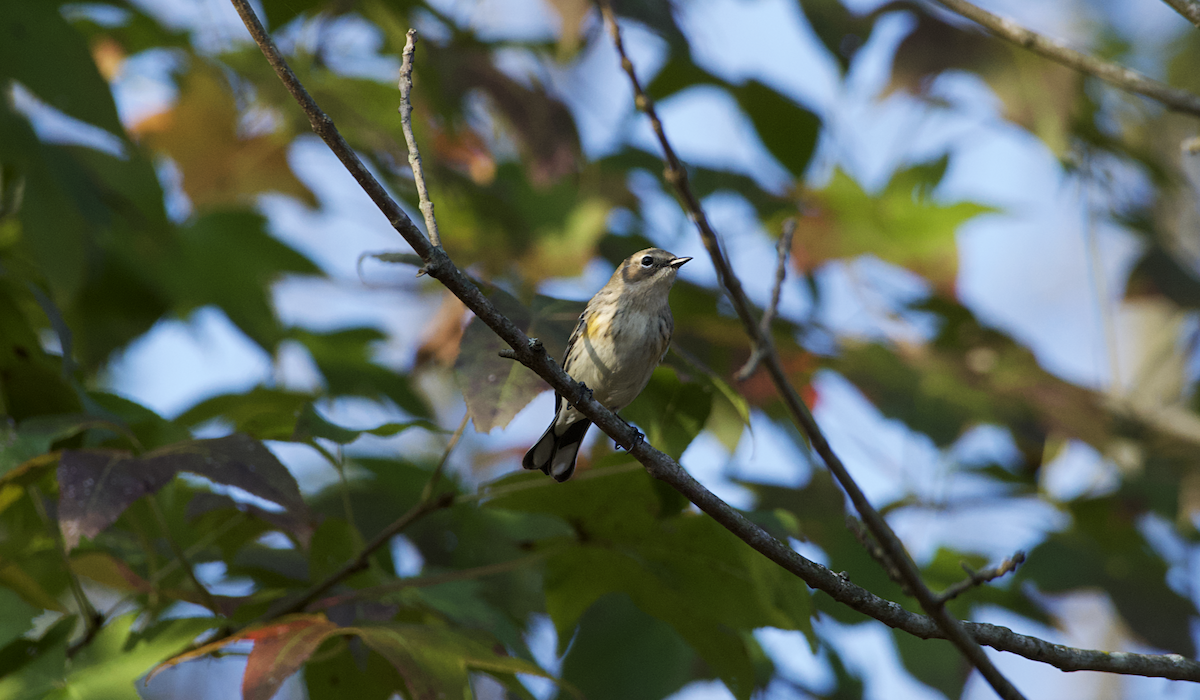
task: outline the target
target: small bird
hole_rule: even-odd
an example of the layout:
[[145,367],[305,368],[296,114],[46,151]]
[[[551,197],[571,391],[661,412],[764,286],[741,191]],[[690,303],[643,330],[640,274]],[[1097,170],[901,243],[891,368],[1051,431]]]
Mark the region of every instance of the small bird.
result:
[[[665,356],[673,331],[673,320],[667,299],[680,267],[693,258],[676,256],[662,249],[649,248],[633,254],[619,266],[608,282],[588,303],[568,342],[563,367],[566,373],[589,388],[597,401],[615,412],[627,406],[647,385],[654,370]],[[568,480],[574,472],[578,450],[591,422],[556,394],[555,418],[540,439],[524,456],[522,464],[525,469],[539,469],[560,482]]]

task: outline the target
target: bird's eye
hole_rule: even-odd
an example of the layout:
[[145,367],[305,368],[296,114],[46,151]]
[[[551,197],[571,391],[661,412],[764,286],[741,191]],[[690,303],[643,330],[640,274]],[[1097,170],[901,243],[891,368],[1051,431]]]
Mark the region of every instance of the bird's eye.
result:
[[651,267],[653,264],[653,258],[650,256],[644,256],[641,261],[642,267],[647,268]]

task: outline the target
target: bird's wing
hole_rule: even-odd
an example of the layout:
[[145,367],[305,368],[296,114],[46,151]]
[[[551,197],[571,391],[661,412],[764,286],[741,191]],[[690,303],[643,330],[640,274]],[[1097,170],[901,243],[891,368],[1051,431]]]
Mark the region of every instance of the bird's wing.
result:
[[[589,305],[580,315],[578,321],[568,341],[564,355],[562,365],[565,372],[570,376],[570,363],[572,355],[572,349],[579,338],[583,336],[586,331],[587,324],[587,320],[590,314],[591,306]],[[556,391],[555,406],[555,414],[557,415],[562,403],[562,398]]]

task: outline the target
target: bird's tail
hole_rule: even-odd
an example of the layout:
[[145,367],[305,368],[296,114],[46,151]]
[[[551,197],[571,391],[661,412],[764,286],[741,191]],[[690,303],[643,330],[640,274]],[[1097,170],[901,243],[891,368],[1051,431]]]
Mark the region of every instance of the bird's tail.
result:
[[552,422],[544,434],[525,455],[521,465],[526,469],[539,469],[561,483],[568,480],[574,472],[578,450],[587,431],[591,424],[590,420],[582,418],[564,427],[558,426],[557,422]]

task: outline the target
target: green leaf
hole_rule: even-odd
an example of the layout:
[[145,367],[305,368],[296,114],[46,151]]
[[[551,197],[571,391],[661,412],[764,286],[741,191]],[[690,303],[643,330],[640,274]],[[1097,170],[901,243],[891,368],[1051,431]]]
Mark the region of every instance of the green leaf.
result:
[[354,430],[337,425],[329,421],[319,414],[310,403],[302,410],[298,419],[291,439],[305,441],[315,438],[323,438],[342,445],[352,443],[364,434],[388,437],[398,434],[412,428],[421,428],[436,432],[441,431],[437,426],[425,420],[420,420],[397,423],[387,423],[371,429]]
[[396,690],[402,687],[402,681],[394,667],[377,654],[360,654],[366,658],[363,664],[352,652],[353,639],[344,649],[332,656],[322,652],[317,659],[311,659],[302,667],[309,700],[316,700],[388,700],[395,696]]
[[805,584],[756,552],[706,516],[689,513],[659,518],[664,509],[650,478],[643,470],[605,474],[604,469],[594,469],[587,479],[558,484],[552,492],[539,488],[500,494],[488,504],[495,507],[559,514],[577,532],[577,543],[555,550],[547,559],[545,579],[546,607],[564,644],[570,640],[572,629],[596,601],[611,593],[624,593],[644,612],[670,624],[740,699],[748,697],[761,679],[754,665],[763,656],[752,636],[754,628],[809,629],[810,599]]
[[1041,591],[1051,593],[1098,586],[1108,593],[1125,623],[1138,635],[1153,646],[1191,657],[1194,652],[1190,620],[1198,613],[1192,601],[1171,589],[1166,582],[1167,564],[1152,552],[1141,535],[1128,519],[1131,511],[1121,498],[1115,496],[1074,502],[1068,505],[1074,522],[1070,529],[1054,533],[1029,553],[1026,563],[1018,571],[1018,580],[1032,580]]
[[860,185],[840,170],[836,170],[826,188],[814,195],[822,210],[820,216],[801,219],[796,230],[793,246],[797,264],[804,270],[810,270],[828,260],[849,258],[869,254],[922,275],[940,289],[951,289],[956,281],[958,258],[954,236],[959,226],[975,216],[997,210],[967,201],[946,205],[932,201],[930,177],[946,166],[943,160],[921,165],[897,172],[882,192],[873,196],[864,191]]
[[[317,529],[312,538],[309,555],[309,577],[314,581],[322,580],[339,569],[356,555],[363,545],[362,537],[349,522],[339,518],[326,518]],[[351,585],[362,585],[364,579],[374,579],[363,572],[349,578]]]
[[38,640],[18,639],[0,650],[0,697],[16,700],[42,700],[54,689],[61,685],[67,661],[66,654],[70,634],[77,621],[75,615],[66,615],[47,629]]
[[403,677],[411,700],[468,699],[472,697],[468,671],[481,671],[499,675],[528,674],[558,681],[530,661],[505,655],[482,641],[479,636],[448,628],[425,625],[395,624],[386,626],[359,627],[352,629],[367,646],[388,660]]
[[775,158],[796,177],[802,177],[815,149],[822,122],[816,114],[798,105],[790,98],[755,80],[750,80],[732,90],[741,108],[751,120],[762,142]]
[[36,608],[29,604],[16,592],[7,588],[0,588],[0,609],[4,610],[4,614],[0,616],[0,649],[28,633],[33,619],[42,612],[42,608]]
[[227,423],[234,432],[246,434],[262,440],[291,440],[295,431],[299,415],[310,403],[313,397],[307,394],[258,386],[247,392],[226,394],[212,397],[197,404],[186,411],[175,420],[180,424],[194,428],[209,421],[219,419]]
[[659,366],[655,371],[648,386],[623,413],[624,417],[642,427],[650,444],[677,460],[704,427],[711,409],[714,390],[712,383],[683,382],[672,368]]
[[47,700],[72,700],[76,698],[103,698],[115,700],[141,700],[136,685],[138,680],[162,660],[193,642],[200,634],[217,626],[220,622],[213,618],[179,618],[159,623],[142,632],[134,632],[131,627],[138,617],[138,613],[129,613],[109,621],[89,644],[83,646],[73,658],[63,686],[47,696]]
[[625,594],[607,594],[596,601],[581,618],[562,667],[562,678],[576,687],[588,698],[620,698],[624,700],[658,700],[669,696],[693,679],[693,667],[698,659],[695,652],[671,626],[643,612]]
[[426,401],[415,390],[406,376],[371,362],[372,345],[384,339],[384,335],[377,330],[369,328],[356,328],[326,333],[316,333],[295,329],[289,330],[289,336],[299,341],[307,348],[326,381],[328,393],[333,396],[362,396],[374,399],[389,399],[406,412],[420,418],[429,418],[431,413]]
[[303,255],[272,237],[266,232],[266,221],[261,215],[246,211],[229,210],[211,213],[198,218],[179,234],[181,249],[176,264],[159,269],[159,283],[173,294],[177,311],[184,313],[206,305],[215,305],[222,309],[233,323],[269,353],[285,336],[274,310],[271,297],[271,284],[286,274],[318,275],[319,269]]

